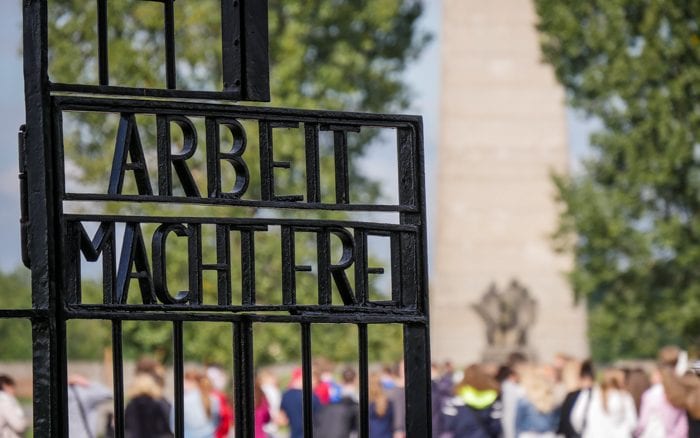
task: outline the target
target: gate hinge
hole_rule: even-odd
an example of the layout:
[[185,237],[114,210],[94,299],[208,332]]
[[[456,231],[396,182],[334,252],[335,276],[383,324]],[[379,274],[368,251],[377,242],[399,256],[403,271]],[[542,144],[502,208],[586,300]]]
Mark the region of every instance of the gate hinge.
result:
[[18,173],[20,193],[20,224],[21,252],[22,262],[27,268],[31,268],[29,252],[29,229],[28,206],[28,187],[26,169],[26,156],[25,151],[26,129],[26,125],[22,124],[19,129],[18,136],[19,173]]

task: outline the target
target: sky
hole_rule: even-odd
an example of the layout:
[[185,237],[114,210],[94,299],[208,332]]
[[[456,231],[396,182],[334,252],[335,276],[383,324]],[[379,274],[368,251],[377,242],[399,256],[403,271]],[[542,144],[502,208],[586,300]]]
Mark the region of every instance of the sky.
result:
[[[21,0],[2,0],[0,10],[0,90],[0,207],[0,268],[5,271],[10,270],[20,264],[19,221],[19,187],[17,177],[17,130],[24,120],[24,105],[21,48]],[[406,79],[412,89],[412,104],[406,112],[423,115],[426,156],[426,171],[429,224],[434,222],[436,212],[432,209],[438,159],[437,146],[439,140],[438,135],[440,79],[440,0],[427,0],[425,14],[421,17],[420,26],[433,35],[433,40],[414,64],[406,71]],[[571,166],[575,172],[580,166],[580,161],[588,149],[588,137],[595,125],[573,111],[567,111]],[[381,177],[381,169],[377,167],[371,173]]]

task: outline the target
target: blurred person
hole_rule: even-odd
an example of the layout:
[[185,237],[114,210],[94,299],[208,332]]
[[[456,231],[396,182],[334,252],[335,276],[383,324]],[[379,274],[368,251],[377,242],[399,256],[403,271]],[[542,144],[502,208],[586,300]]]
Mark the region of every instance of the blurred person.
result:
[[127,392],[128,401],[124,413],[125,438],[169,438],[173,436],[170,429],[169,420],[170,405],[163,395],[164,381],[161,373],[162,365],[154,366],[148,359],[148,363],[140,361],[137,364],[136,373]]
[[[290,438],[304,438],[303,403],[303,373],[301,368],[295,368],[292,373],[291,379],[287,390],[283,393],[280,405],[280,410],[277,419],[278,424],[282,426],[289,426],[290,432]],[[315,418],[321,406],[321,404],[317,396],[312,393],[312,412]],[[316,422],[314,417],[314,424]]]
[[639,416],[640,413],[642,396],[651,386],[651,381],[647,372],[640,368],[630,369],[626,375],[625,382],[625,387],[632,397],[635,403],[635,407]]
[[392,402],[388,396],[382,382],[380,374],[374,373],[369,376],[369,385],[368,389],[369,403],[369,438],[392,438],[394,435],[394,408]]
[[229,379],[227,374],[220,365],[208,365],[206,372],[206,376],[211,383],[211,394],[218,399],[219,407],[219,422],[215,434],[215,438],[227,438],[233,425],[234,417],[233,407],[226,392],[228,387]]
[[574,391],[581,389],[581,373],[583,362],[575,359],[569,359],[563,366],[560,372],[560,378],[559,382],[561,388],[564,392],[564,396]]
[[476,438],[498,438],[502,435],[501,414],[501,405],[498,399],[499,394],[498,390],[499,386],[497,380],[492,377],[479,365],[473,364],[465,369],[462,380],[456,387],[454,391],[454,397],[446,401],[442,409],[443,417],[441,421],[440,437],[459,438],[463,437]]
[[661,349],[658,355],[658,364],[652,373],[651,380],[652,386],[643,393],[641,400],[639,419],[639,423],[637,427],[637,435],[641,438],[652,438],[661,437],[676,438],[688,436],[688,421],[685,410],[674,406],[668,399],[662,382],[663,380],[662,373],[674,374],[681,350],[674,346],[668,346]]
[[442,378],[440,367],[435,362],[431,362],[431,407],[432,429],[432,438],[439,438],[441,429],[441,420],[443,403],[450,397],[446,394],[443,394],[440,387],[441,378]]
[[258,372],[258,380],[260,384],[260,388],[265,396],[271,418],[271,421],[264,425],[265,432],[271,437],[275,437],[277,433],[277,420],[280,410],[281,396],[281,392],[279,388],[276,375],[266,368]]
[[392,366],[388,364],[383,366],[382,371],[380,375],[380,379],[382,386],[385,390],[393,389],[395,386],[395,380],[393,374]]
[[525,355],[519,352],[514,352],[509,355],[505,366],[508,372],[502,377],[501,386],[502,422],[503,438],[516,438],[515,426],[517,405],[519,399],[524,396],[524,391],[520,383],[519,373],[527,363],[527,359]]
[[[210,438],[214,436],[220,420],[219,414],[220,408],[218,398],[212,394],[212,387],[211,383],[204,372],[192,369],[185,372],[183,383],[183,390],[184,438]],[[175,410],[171,410],[171,426],[174,425]]]
[[404,364],[403,359],[391,368],[391,375],[393,379],[393,387],[386,390],[386,393],[392,403],[394,424],[393,425],[393,438],[405,438],[405,425],[406,421],[405,400],[405,387]]
[[559,407],[555,392],[555,379],[554,374],[551,370],[541,366],[539,367],[531,366],[522,369],[521,379],[524,396],[518,400],[516,409],[515,428],[516,438],[553,438],[559,422]]
[[700,437],[700,361],[692,364],[689,370],[681,376],[667,370],[662,370],[662,383],[667,396],[669,400],[673,405],[686,411],[688,423],[688,437]]
[[561,406],[559,423],[557,429],[557,434],[564,436],[566,438],[578,438],[580,435],[575,429],[571,422],[571,414],[576,402],[582,393],[589,393],[594,385],[595,379],[594,369],[590,359],[581,363],[579,367],[579,371],[578,388],[574,389],[567,394]]
[[73,374],[68,377],[68,389],[67,396],[68,404],[69,436],[72,438],[93,438],[97,436],[98,417],[100,406],[104,403],[112,399],[112,392],[104,386],[99,383],[90,381],[82,375]]
[[314,386],[314,391],[323,406],[340,399],[340,385],[335,381],[334,374],[335,365],[329,360],[325,358],[320,358],[314,362],[314,379],[316,383]]
[[29,427],[29,423],[22,408],[16,398],[16,384],[13,378],[3,373],[0,377],[0,438],[20,438]]
[[348,438],[358,431],[359,413],[359,407],[357,389],[357,374],[353,368],[349,367],[343,370],[340,390],[340,395],[337,400],[331,399],[330,403],[321,409],[318,416],[318,434],[324,438]]
[[621,371],[614,369],[604,370],[601,383],[593,387],[591,391],[582,392],[576,402],[571,415],[571,423],[582,438],[628,438],[632,436],[637,422],[637,416],[632,397],[624,388],[624,376]]
[[268,438],[268,435],[265,431],[265,426],[270,423],[272,418],[271,416],[268,402],[262,389],[260,383],[260,381],[257,377],[254,384],[254,429],[255,427],[254,436],[256,438]]

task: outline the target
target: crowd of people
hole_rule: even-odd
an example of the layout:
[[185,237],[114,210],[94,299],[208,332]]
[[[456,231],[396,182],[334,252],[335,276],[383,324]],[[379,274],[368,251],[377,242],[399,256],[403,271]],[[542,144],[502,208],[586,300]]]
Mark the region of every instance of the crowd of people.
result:
[[[228,374],[218,365],[185,370],[183,378],[183,425],[185,438],[225,438],[234,436],[235,423],[234,410],[230,395],[233,389]],[[313,363],[311,401],[314,436],[326,438],[347,438],[357,436],[359,424],[359,387],[357,371],[352,367],[339,368],[328,360],[320,360]],[[124,395],[126,403],[123,418],[124,435],[128,438],[167,438],[175,436],[175,408],[166,393],[166,369],[160,362],[150,358],[143,358],[136,363],[134,375],[130,379]],[[254,438],[302,438],[304,434],[303,371],[298,367],[293,369],[287,385],[282,390],[278,383],[278,376],[269,369],[261,370],[256,377],[254,387]],[[70,438],[93,438],[114,436],[114,417],[101,418],[113,399],[113,393],[101,384],[79,375],[70,375],[68,379],[68,428]],[[372,438],[404,438],[405,404],[402,363],[369,374],[369,423]],[[29,425],[24,412],[14,396],[15,383],[10,377],[2,375],[0,379],[0,438],[22,437]]]
[[609,367],[595,372],[591,363],[560,355],[550,364],[531,364],[523,354],[512,353],[504,365],[498,366],[473,364],[457,374],[449,363],[433,367],[433,438],[555,438],[698,438],[700,434],[700,367],[689,366],[686,354],[676,347],[665,347],[659,353],[657,362],[653,369]]
[[[674,346],[660,350],[655,367],[610,367],[595,371],[591,362],[560,355],[550,364],[532,363],[523,354],[513,353],[503,365],[475,364],[458,371],[448,362],[432,368],[433,438],[673,438],[700,437],[700,370],[700,366],[690,365],[684,352]],[[283,389],[278,383],[278,375],[270,369],[259,370],[254,386],[254,438],[303,438],[305,423],[313,426],[314,436],[322,438],[352,438],[357,436],[360,421],[358,376],[355,367],[338,367],[329,361],[319,360],[312,366],[311,420],[304,422],[303,372],[299,367],[281,375],[290,379]],[[228,374],[218,365],[185,370],[183,382],[183,416],[184,436],[188,438],[224,438],[233,436],[236,421],[230,395],[233,389]],[[175,409],[166,393],[166,370],[160,362],[145,358],[138,361],[126,392],[123,424],[125,436],[131,438],[158,438],[174,436]],[[405,398],[403,363],[370,370],[368,385],[369,411],[369,438],[405,438]],[[113,398],[112,392],[100,384],[76,375],[68,377],[69,436],[93,438],[113,435],[114,420],[99,422],[100,407]],[[30,425],[15,395],[15,382],[8,375],[0,375],[0,438],[21,437]]]

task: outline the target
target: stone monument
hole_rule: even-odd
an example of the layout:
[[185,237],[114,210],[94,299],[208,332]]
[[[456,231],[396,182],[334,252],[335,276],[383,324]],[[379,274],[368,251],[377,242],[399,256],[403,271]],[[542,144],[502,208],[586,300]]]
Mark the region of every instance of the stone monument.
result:
[[[564,275],[571,266],[572,258],[555,253],[549,236],[556,229],[558,209],[551,177],[552,172],[567,172],[568,154],[563,88],[556,82],[552,68],[542,62],[535,25],[536,14],[531,0],[443,0],[442,29],[441,137],[438,152],[439,161],[436,221],[435,259],[432,267],[431,314],[433,359],[464,363],[486,359],[497,360],[508,350],[524,350],[544,361],[560,352],[580,356],[587,354],[585,305],[574,305],[573,295]],[[504,294],[521,293],[521,316],[514,308],[489,314],[488,306],[504,305]]]

